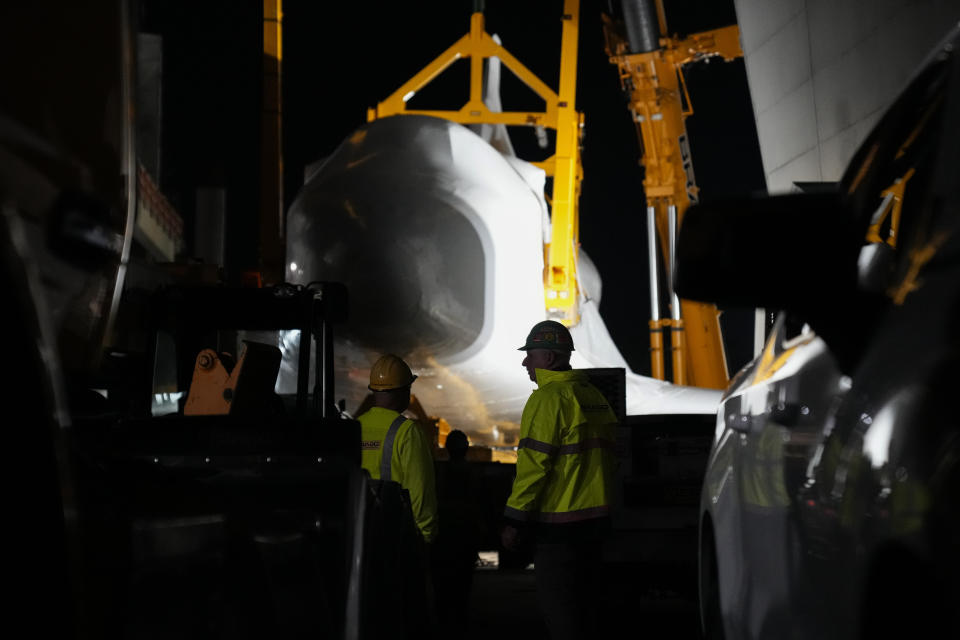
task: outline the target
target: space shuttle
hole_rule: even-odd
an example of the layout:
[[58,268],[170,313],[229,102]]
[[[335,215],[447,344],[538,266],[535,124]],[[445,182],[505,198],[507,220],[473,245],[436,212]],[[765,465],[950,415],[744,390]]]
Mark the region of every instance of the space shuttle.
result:
[[[368,394],[369,367],[385,352],[402,356],[419,377],[411,390],[426,412],[465,432],[473,444],[509,452],[517,443],[522,408],[534,387],[521,364],[523,353],[518,350],[531,326],[547,317],[544,302],[544,243],[549,241],[551,219],[544,195],[545,171],[515,156],[505,125],[465,126],[445,119],[420,115],[398,115],[373,120],[350,134],[330,156],[310,167],[287,217],[287,281],[304,285],[317,281],[343,281],[349,293],[349,321],[337,329],[334,346],[335,393],[350,413],[361,406]],[[611,337],[600,314],[602,279],[584,249],[579,250],[578,265],[580,320],[570,329],[576,346],[570,362],[574,368],[624,368],[626,379],[626,414],[714,413],[721,391],[672,384],[633,373]],[[283,361],[277,391],[296,387],[296,339],[282,340]],[[491,110],[499,110],[499,64],[489,58],[483,99]]]

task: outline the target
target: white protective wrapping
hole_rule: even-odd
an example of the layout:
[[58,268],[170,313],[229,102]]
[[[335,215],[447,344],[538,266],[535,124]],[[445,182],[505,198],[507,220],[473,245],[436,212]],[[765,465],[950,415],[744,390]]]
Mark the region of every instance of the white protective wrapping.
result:
[[[423,224],[404,222],[402,211],[419,217],[432,207],[439,211],[437,221],[459,215],[468,221],[482,245],[482,259],[465,271],[482,275],[482,326],[468,345],[448,348],[417,348],[385,331],[373,332],[375,340],[341,332],[336,345],[336,398],[345,398],[350,412],[365,398],[370,365],[384,352],[394,352],[408,360],[418,377],[412,390],[428,414],[444,418],[452,427],[464,430],[473,442],[508,448],[516,444],[522,407],[534,386],[520,363],[525,355],[518,350],[531,326],[545,318],[543,279],[543,239],[549,236],[549,219],[543,193],[545,172],[515,157],[503,155],[469,129],[449,121],[417,116],[397,116],[371,122],[349,139],[310,178],[290,211],[288,259],[298,265],[292,279],[298,282],[351,278],[365,268],[378,269],[377,291],[355,286],[349,291],[359,308],[374,308],[379,296],[412,286],[402,297],[421,305],[404,323],[423,321],[423,331],[465,335],[452,313],[462,311],[429,275],[448,268],[460,255],[441,254],[440,264],[428,244],[439,243],[442,250],[463,241],[425,233]],[[722,392],[674,385],[632,373],[610,336],[598,309],[601,281],[592,262],[583,255],[579,264],[586,297],[581,300],[581,322],[572,329],[576,350],[571,364],[580,368],[623,367],[626,371],[627,414],[676,413],[714,413]],[[391,264],[414,265],[417,275],[390,281],[390,268],[368,266],[391,251],[399,252]],[[368,246],[371,228],[381,230],[389,224],[389,246]],[[424,335],[424,344],[457,345],[441,336]],[[384,308],[382,323],[399,316]],[[284,368],[296,362],[295,354],[287,353]],[[646,317],[637,316],[638,329],[646,329]],[[351,322],[370,321],[353,316]],[[403,247],[419,247],[414,253]]]

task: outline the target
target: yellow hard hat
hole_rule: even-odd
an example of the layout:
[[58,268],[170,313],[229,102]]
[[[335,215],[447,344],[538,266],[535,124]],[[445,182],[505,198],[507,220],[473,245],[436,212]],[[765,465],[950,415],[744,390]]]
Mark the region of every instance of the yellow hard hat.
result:
[[398,356],[391,354],[387,354],[378,359],[371,369],[369,389],[373,391],[385,391],[402,388],[411,384],[418,377],[413,375],[408,365]]

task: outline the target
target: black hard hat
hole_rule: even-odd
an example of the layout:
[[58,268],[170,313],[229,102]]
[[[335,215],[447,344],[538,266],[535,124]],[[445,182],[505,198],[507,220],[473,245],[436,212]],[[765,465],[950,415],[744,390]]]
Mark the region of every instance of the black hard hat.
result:
[[574,351],[573,341],[569,329],[559,322],[551,320],[547,320],[538,323],[532,328],[527,337],[524,345],[518,349],[525,351],[531,349],[544,349],[562,351]]

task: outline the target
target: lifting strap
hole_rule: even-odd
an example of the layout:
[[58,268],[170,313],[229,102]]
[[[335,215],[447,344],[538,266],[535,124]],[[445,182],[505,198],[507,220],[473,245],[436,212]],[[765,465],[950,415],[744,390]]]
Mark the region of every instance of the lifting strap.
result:
[[384,440],[381,451],[380,480],[392,481],[391,472],[391,467],[393,444],[396,435],[400,427],[407,419],[402,413],[391,423]]

